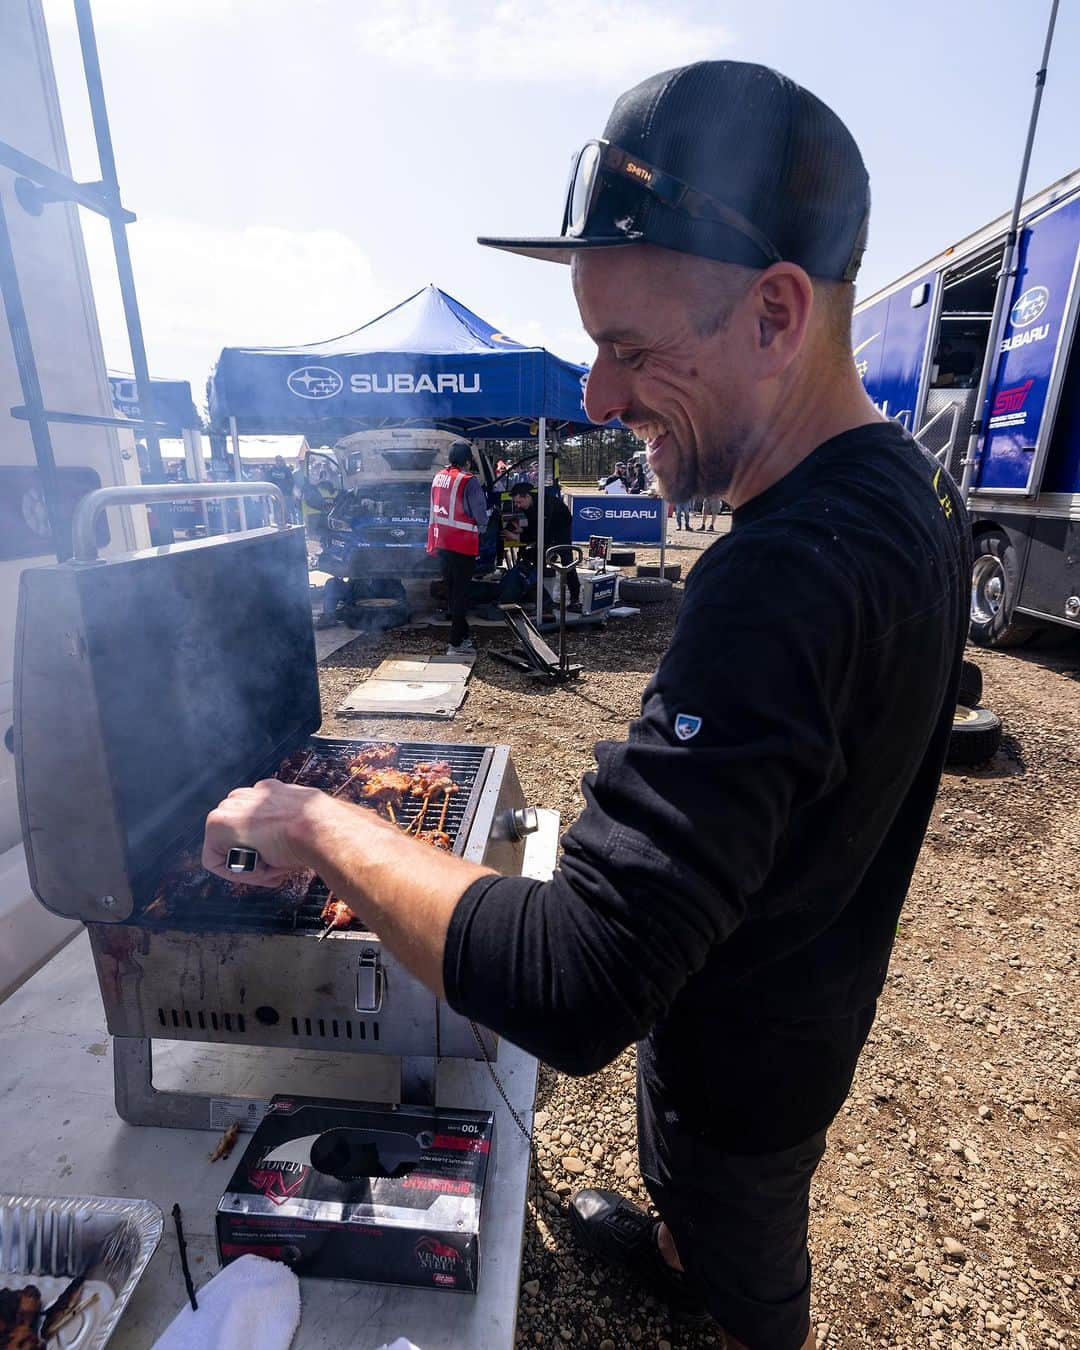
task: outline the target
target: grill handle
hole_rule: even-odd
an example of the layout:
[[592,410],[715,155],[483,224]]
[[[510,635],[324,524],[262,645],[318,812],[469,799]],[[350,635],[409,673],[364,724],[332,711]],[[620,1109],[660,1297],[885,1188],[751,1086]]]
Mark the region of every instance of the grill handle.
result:
[[231,482],[227,483],[201,483],[109,486],[95,490],[80,499],[74,513],[72,523],[74,562],[91,563],[97,561],[95,526],[99,514],[110,506],[150,504],[157,502],[236,498],[240,496],[269,497],[276,515],[278,529],[288,528],[287,504],[280,488],[268,482]]

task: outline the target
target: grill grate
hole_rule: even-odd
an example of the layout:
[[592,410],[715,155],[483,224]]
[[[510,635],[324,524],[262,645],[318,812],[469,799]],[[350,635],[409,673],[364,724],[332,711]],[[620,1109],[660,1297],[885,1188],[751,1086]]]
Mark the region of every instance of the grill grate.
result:
[[[290,885],[275,891],[227,882],[204,871],[198,863],[197,843],[165,867],[128,922],[142,927],[195,932],[216,931],[317,934],[324,930],[320,914],[330,892],[318,876],[300,886]],[[450,764],[458,790],[451,795],[444,826],[455,854],[463,852],[492,751],[482,746],[400,742],[394,766],[407,771],[424,761],[441,760]],[[361,749],[386,742],[320,739],[307,743],[293,759],[304,766],[299,783],[332,791],[348,779],[347,761]],[[421,809],[421,799],[409,796],[394,811],[402,828],[415,821]],[[441,811],[441,796],[436,796],[429,807],[424,825],[435,828]],[[346,787],[340,796],[347,801],[358,795]],[[287,781],[294,781],[288,771],[280,775]]]

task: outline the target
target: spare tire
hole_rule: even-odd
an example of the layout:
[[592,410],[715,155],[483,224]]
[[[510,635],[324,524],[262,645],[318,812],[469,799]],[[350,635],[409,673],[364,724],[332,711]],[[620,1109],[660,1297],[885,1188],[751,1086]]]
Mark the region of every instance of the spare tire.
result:
[[636,561],[636,552],[633,550],[618,550],[614,549],[609,552],[608,562],[613,566],[632,566]]
[[381,631],[402,626],[409,621],[410,613],[408,606],[395,597],[367,597],[358,599],[341,607],[340,616],[347,627],[367,631]]
[[633,578],[619,578],[617,595],[618,602],[634,605],[648,605],[670,600],[673,593],[672,582],[666,578],[654,577],[635,577]]
[[[661,571],[658,564],[641,564],[636,567],[636,576],[641,577],[661,577]],[[669,581],[676,582],[680,580],[682,569],[681,564],[666,564],[663,570],[663,574]]]
[[983,691],[983,679],[981,670],[975,663],[964,660],[962,664],[957,702],[964,707],[970,709],[977,708],[981,700]]
[[958,705],[955,710],[953,725],[946,754],[946,763],[955,766],[973,766],[985,763],[996,753],[1002,738],[1002,722],[994,713],[984,708],[971,709]]

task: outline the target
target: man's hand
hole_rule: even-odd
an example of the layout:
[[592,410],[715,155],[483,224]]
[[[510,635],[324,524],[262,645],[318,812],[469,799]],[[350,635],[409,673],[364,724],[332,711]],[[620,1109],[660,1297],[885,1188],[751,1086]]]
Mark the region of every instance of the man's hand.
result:
[[[299,854],[293,832],[302,836],[304,820],[312,818],[321,806],[319,798],[329,801],[325,794],[315,789],[285,784],[272,778],[258,782],[253,787],[236,789],[207,817],[202,858],[205,869],[231,881],[273,887],[281,885],[289,875],[308,865]],[[259,858],[255,871],[248,873],[233,873],[226,868],[226,857],[232,847],[245,847],[257,850]]]
[[[345,900],[407,968],[437,994],[442,995],[442,963],[446,934],[454,908],[470,883],[491,871],[429,847],[364,807],[333,798],[320,790],[265,780],[250,788],[235,789],[207,818],[203,849],[203,867],[230,881],[272,887],[281,885],[291,873],[311,867],[338,898]],[[259,852],[259,862],[253,873],[230,873],[224,864],[231,847],[249,847]]]

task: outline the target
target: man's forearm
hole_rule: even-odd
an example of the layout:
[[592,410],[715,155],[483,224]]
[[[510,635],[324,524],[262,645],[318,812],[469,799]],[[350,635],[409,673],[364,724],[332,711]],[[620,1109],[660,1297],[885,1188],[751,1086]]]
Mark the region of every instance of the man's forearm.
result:
[[371,811],[323,796],[301,814],[289,831],[291,846],[305,865],[315,870],[338,898],[345,900],[407,969],[438,995],[443,996],[443,955],[451,915],[468,886],[492,871],[441,852],[405,836],[399,828],[378,818]]

